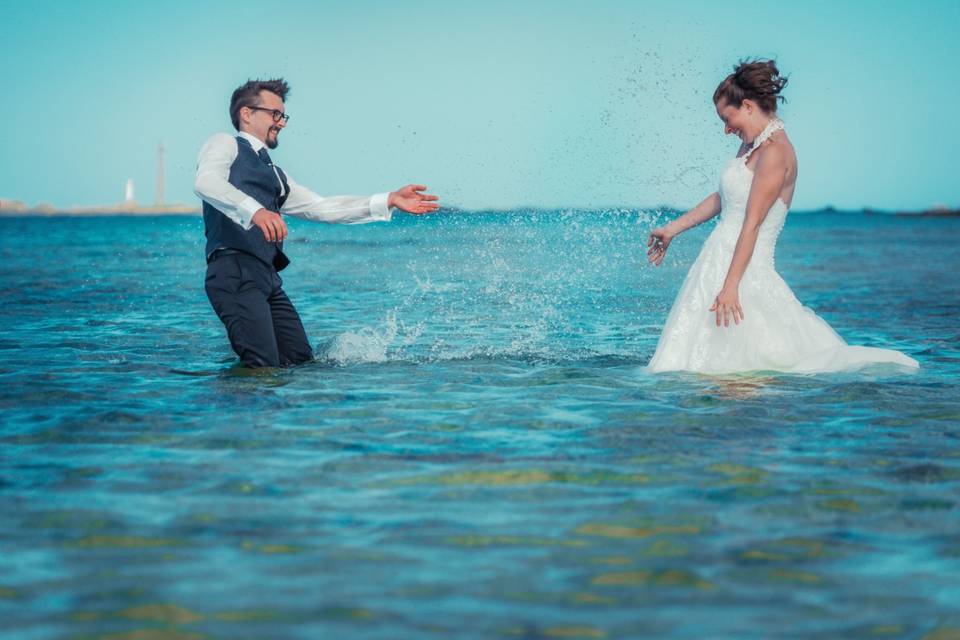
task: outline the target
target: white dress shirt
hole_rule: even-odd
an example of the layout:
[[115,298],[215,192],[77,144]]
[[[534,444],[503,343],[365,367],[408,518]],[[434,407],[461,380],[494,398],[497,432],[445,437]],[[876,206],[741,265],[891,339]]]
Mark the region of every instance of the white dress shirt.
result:
[[[252,216],[261,208],[271,209],[236,188],[228,181],[230,169],[238,154],[238,144],[235,136],[225,133],[216,133],[200,149],[195,186],[195,194],[247,230],[253,227]],[[392,213],[388,205],[388,193],[382,193],[371,196],[341,196],[323,197],[298,184],[284,171],[290,191],[279,213],[320,222],[354,224],[390,220]],[[265,147],[264,143],[252,135],[241,131],[239,135],[249,141],[255,153]]]

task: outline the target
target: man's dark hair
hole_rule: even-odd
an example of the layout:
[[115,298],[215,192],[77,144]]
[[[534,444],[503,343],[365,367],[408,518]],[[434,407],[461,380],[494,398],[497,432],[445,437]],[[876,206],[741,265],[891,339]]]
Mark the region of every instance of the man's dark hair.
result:
[[234,127],[239,131],[239,112],[243,107],[260,106],[260,92],[264,90],[269,91],[279,96],[283,102],[291,89],[285,80],[281,78],[267,80],[249,80],[233,92],[230,104],[230,116]]

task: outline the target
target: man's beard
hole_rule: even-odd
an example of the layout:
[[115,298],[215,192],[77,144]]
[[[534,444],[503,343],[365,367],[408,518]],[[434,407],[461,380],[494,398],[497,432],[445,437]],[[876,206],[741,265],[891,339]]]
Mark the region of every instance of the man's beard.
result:
[[276,134],[272,137],[268,134],[266,142],[266,146],[271,149],[277,148],[278,144],[278,138],[279,130],[271,130]]

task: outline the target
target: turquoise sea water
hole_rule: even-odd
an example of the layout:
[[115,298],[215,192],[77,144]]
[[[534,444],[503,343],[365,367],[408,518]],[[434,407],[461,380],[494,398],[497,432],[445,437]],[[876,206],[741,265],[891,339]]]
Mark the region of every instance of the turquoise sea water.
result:
[[0,219],[0,404],[0,637],[13,638],[197,639],[202,638],[956,638],[960,630],[960,220],[837,214],[791,214],[781,238],[776,265],[795,293],[851,343],[900,349],[922,363],[915,375],[887,367],[821,376],[757,375],[719,378],[643,372],[671,303],[710,226],[677,238],[660,270],[645,264],[645,238],[659,214],[627,210],[460,213],[350,227],[291,222],[290,267],[282,275],[320,359],[300,368],[252,374],[236,369],[224,332],[203,294],[202,226],[198,217]]

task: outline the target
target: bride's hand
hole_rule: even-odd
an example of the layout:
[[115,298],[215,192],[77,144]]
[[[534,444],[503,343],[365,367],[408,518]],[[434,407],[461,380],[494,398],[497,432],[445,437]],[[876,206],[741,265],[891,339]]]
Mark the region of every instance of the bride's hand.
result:
[[725,286],[717,296],[713,305],[709,311],[716,311],[716,323],[718,327],[721,326],[721,318],[725,327],[729,327],[729,315],[732,315],[735,323],[738,324],[744,317],[737,289],[729,289]]
[[648,262],[652,263],[657,266],[661,265],[668,247],[673,237],[666,229],[666,226],[652,230],[648,239]]

